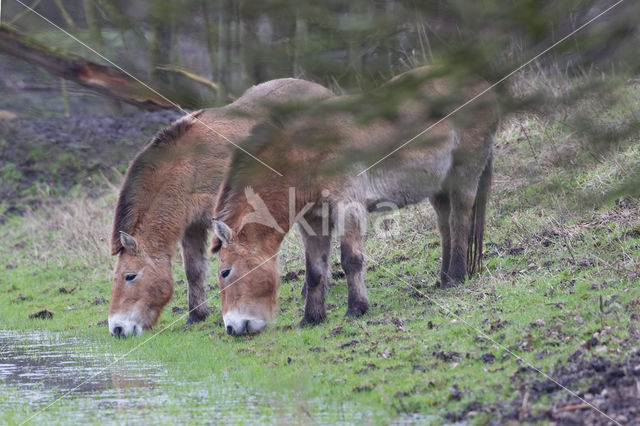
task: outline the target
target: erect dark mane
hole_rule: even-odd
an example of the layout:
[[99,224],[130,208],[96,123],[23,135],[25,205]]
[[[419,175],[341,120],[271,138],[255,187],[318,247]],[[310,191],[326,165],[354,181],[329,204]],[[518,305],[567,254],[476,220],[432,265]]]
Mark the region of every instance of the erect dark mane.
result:
[[161,147],[171,142],[175,141],[187,132],[195,123],[195,119],[202,114],[203,110],[200,110],[180,118],[164,128],[155,134],[149,146],[157,147]]
[[224,221],[229,219],[230,211],[227,206],[232,196],[233,190],[228,177],[227,177],[221,186],[217,199],[216,204],[215,213],[214,215],[215,219]]
[[111,254],[116,255],[123,249],[120,239],[120,231],[132,234],[138,225],[142,215],[150,206],[143,206],[137,205],[145,200],[140,192],[140,188],[144,183],[143,172],[154,168],[168,155],[164,151],[168,149],[194,125],[196,117],[203,112],[199,111],[179,119],[157,133],[143,151],[138,154],[129,165],[116,205],[111,240]]
[[234,205],[235,201],[233,198],[238,192],[238,188],[243,188],[247,182],[248,175],[258,167],[265,167],[256,163],[255,158],[247,154],[247,152],[260,157],[260,150],[271,141],[275,133],[279,128],[277,124],[267,121],[268,122],[256,125],[252,130],[251,134],[242,144],[242,149],[235,149],[233,152],[230,167],[220,187],[216,202],[214,217],[219,220],[226,221],[231,218],[232,209],[229,207]]
[[[231,211],[228,207],[228,204],[233,205],[230,201],[233,195],[234,190],[231,184],[231,179],[230,172],[225,178],[220,187],[215,205],[214,214],[214,219],[223,221],[224,222],[228,221],[231,215]],[[215,254],[220,250],[222,243],[214,233],[211,252]]]
[[[239,206],[241,201],[237,199],[242,192],[238,189],[243,187],[246,178],[245,173],[252,165],[248,164],[254,161],[250,156],[238,149],[235,149],[232,158],[231,165],[219,189],[215,205],[214,214],[214,219],[228,223],[233,220],[236,213],[235,208]],[[217,253],[222,244],[220,240],[218,240],[214,233],[213,243],[211,249],[212,253]],[[248,144],[242,144],[247,148]]]

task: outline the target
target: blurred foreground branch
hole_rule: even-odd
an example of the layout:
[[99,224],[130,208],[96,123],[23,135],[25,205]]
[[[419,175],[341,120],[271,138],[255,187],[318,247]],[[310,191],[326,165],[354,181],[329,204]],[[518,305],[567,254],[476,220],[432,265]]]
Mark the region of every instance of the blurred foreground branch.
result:
[[165,65],[163,66],[156,66],[157,69],[165,71],[179,74],[191,80],[204,85],[208,87],[217,92],[219,89],[219,85],[203,76],[199,75],[184,68],[176,65]]
[[[114,68],[92,62],[67,52],[49,48],[22,34],[5,26],[0,26],[0,51],[42,68],[52,74],[74,82],[107,96],[136,106],[150,111],[155,110],[175,108],[175,106],[127,75]],[[192,105],[182,105],[187,108]]]

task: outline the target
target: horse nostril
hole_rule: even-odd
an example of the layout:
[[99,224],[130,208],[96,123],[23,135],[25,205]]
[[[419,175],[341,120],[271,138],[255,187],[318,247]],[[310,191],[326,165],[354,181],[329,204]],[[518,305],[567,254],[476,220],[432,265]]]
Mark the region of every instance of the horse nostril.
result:
[[122,337],[123,335],[123,328],[120,326],[115,326],[113,330],[113,334],[117,337]]
[[233,329],[231,325],[230,325],[226,327],[226,331],[228,335],[233,335]]

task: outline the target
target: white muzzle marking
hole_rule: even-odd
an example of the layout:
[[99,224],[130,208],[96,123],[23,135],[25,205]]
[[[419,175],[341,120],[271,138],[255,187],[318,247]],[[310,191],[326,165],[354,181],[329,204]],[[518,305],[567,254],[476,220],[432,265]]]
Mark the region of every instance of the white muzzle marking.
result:
[[127,337],[131,335],[139,336],[142,334],[143,330],[142,322],[140,320],[140,316],[136,313],[122,314],[124,313],[118,313],[108,317],[109,330],[111,335],[117,337]]
[[268,323],[264,320],[256,318],[250,315],[243,314],[236,310],[225,313],[223,319],[227,333],[227,334],[236,336],[248,333],[258,333],[266,327]]

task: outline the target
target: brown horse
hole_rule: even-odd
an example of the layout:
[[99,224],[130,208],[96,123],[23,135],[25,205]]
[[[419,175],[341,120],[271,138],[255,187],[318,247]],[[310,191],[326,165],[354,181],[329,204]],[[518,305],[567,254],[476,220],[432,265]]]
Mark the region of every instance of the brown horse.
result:
[[210,311],[205,295],[205,286],[207,273],[206,246],[216,194],[229,164],[232,145],[229,141],[240,141],[248,137],[253,127],[267,118],[272,104],[277,104],[324,99],[334,95],[321,85],[301,80],[288,78],[270,81],[251,88],[242,96],[230,105],[220,108],[202,110],[183,117],[156,135],[151,143],[137,155],[130,165],[117,201],[111,241],[111,253],[118,256],[115,264],[112,293],[109,311],[109,330],[112,335],[123,337],[141,334],[143,330],[154,326],[162,310],[171,298],[174,284],[171,274],[171,262],[177,243],[181,241],[184,266],[188,282],[189,323],[205,320]]
[[[363,225],[367,212],[393,204],[400,207],[429,198],[437,213],[442,242],[441,286],[446,287],[464,280],[466,275],[478,270],[481,260],[484,219],[491,176],[492,137],[497,123],[497,105],[494,97],[486,96],[475,108],[459,113],[455,120],[442,118],[443,105],[452,105],[451,109],[487,89],[487,82],[470,79],[460,91],[446,78],[425,78],[433,72],[424,68],[395,79],[368,97],[350,97],[343,101],[350,107],[361,106],[365,114],[370,106],[387,102],[408,86],[415,88],[413,98],[402,102],[384,118],[370,121],[356,119],[356,113],[340,111],[340,99],[323,102],[335,107],[332,112],[314,111],[272,127],[260,126],[245,146],[266,161],[278,161],[285,175],[281,176],[253,167],[242,152],[235,151],[233,163],[219,194],[215,214],[215,234],[212,249],[219,252],[220,281],[223,317],[228,334],[234,335],[259,331],[273,319],[280,276],[275,258],[286,232],[297,221],[304,241],[306,259],[306,305],[302,324],[321,322],[326,316],[326,295],[330,274],[329,254],[332,228],[338,232],[341,246],[341,262],[348,285],[348,316],[359,317],[368,310],[368,299],[364,283]],[[384,160],[366,169],[361,159],[372,153]],[[258,196],[262,201],[261,210],[271,215],[269,220],[255,220]],[[392,151],[427,127],[433,127],[404,149]],[[295,199],[290,198],[291,188],[295,188]],[[393,152],[387,159],[381,155]]]

